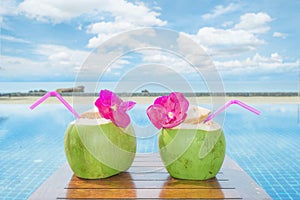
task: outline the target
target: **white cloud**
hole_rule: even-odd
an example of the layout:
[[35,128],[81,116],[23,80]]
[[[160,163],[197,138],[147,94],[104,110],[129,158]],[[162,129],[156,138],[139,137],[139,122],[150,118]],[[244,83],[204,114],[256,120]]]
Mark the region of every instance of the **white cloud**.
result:
[[[107,22],[103,21],[92,24],[88,27],[88,33],[97,34],[89,40],[87,47],[94,48],[101,44],[104,41],[116,34],[125,31],[143,27],[162,26],[166,24],[166,21],[163,21],[158,18],[159,13],[150,10],[142,4],[138,4],[140,9],[132,8],[124,8],[124,10],[119,9],[116,13],[114,21]],[[133,13],[132,10],[136,10]]]
[[263,44],[265,42],[259,39],[249,32],[248,32],[244,30],[224,29],[219,29],[211,27],[204,27],[199,30],[196,36],[200,43],[201,43],[207,46],[238,46],[240,45],[255,46]]
[[282,39],[286,39],[287,35],[288,34],[278,32],[274,32],[273,35],[273,37],[282,38]]
[[16,5],[16,1],[14,0],[1,0],[0,15],[1,16],[6,15],[10,15],[15,14]]
[[[26,0],[20,4],[18,9],[20,13],[24,13],[28,17],[33,18],[40,21],[49,21],[55,23],[59,23],[70,20],[77,17],[84,15],[99,16],[104,13],[109,13],[116,23],[116,26],[118,26],[120,22],[126,22],[130,24],[147,26],[151,26],[155,25],[160,26],[164,25],[166,22],[162,21],[157,17],[161,14],[151,10],[141,3],[134,3],[128,2],[124,0],[89,0],[83,1],[63,0],[65,1],[58,0],[54,0],[50,1],[46,0]],[[104,25],[102,26],[108,25],[104,23],[96,26]]]
[[2,73],[0,73],[0,79],[3,80],[25,80],[29,78],[27,77],[41,77],[46,74],[47,74],[48,69],[47,71],[48,65],[44,62],[39,62],[24,58],[8,56],[1,55],[0,57],[1,61],[1,65],[5,66],[5,67]]
[[1,0],[0,13],[0,27],[2,28],[9,29],[8,25],[5,23],[5,19],[4,16],[7,15],[14,15],[16,14],[16,10],[17,4],[15,0]]
[[136,4],[122,0],[87,0],[83,1],[63,0],[65,1],[57,0],[26,0],[19,5],[19,12],[21,12],[28,16],[28,17],[43,21],[48,21],[58,23],[70,20],[70,19],[78,17],[84,14],[97,15],[104,12],[108,12],[112,14],[112,16],[118,18],[116,19],[125,17],[126,20],[131,20],[133,19],[139,21],[155,23],[159,24],[164,22],[156,18],[159,14],[148,9],[145,5],[140,3]]
[[212,27],[205,27],[200,29],[196,35],[189,35],[194,41],[201,45],[204,50],[211,56],[216,57],[225,57],[229,56],[230,57],[243,53],[255,50],[259,46],[265,44],[266,42],[255,35],[251,33],[244,30],[224,29],[219,29]]
[[117,22],[115,21],[113,22],[100,22],[92,24],[88,27],[88,33],[96,34],[96,36],[95,36],[89,40],[89,42],[87,46],[91,48],[97,47],[100,44],[111,37],[115,34],[121,32],[121,31],[130,30],[136,27],[133,23],[125,22],[126,21],[121,21]]
[[288,62],[283,60],[282,56],[275,52],[276,53],[273,53],[269,56],[263,56],[257,53],[252,57],[249,57],[243,60],[237,60],[219,61],[215,61],[216,67],[217,65],[218,70],[222,71],[226,74],[232,75],[239,74],[243,75],[251,73],[255,74],[272,73],[286,73],[286,72],[290,73],[293,71],[297,71],[297,62]]
[[[142,64],[148,66],[148,68],[143,68],[143,70],[147,70],[147,72],[143,72],[143,76],[141,78],[147,79],[148,78],[153,78],[154,80],[159,79],[166,79],[166,81],[172,80],[178,76],[185,78],[189,80],[201,79],[201,74],[198,72],[202,72],[209,67],[213,67],[211,61],[207,55],[192,55],[191,49],[187,46],[179,43],[181,49],[180,52],[184,54],[174,54],[168,51],[154,50],[143,50],[138,52],[142,54]],[[195,51],[199,52],[199,48]],[[196,68],[196,66],[200,67],[202,68]]]
[[70,61],[70,64],[74,64],[76,63],[81,64],[88,54],[88,52],[75,50],[70,49],[64,46],[43,44],[45,45],[39,45],[35,51],[36,54],[44,56],[48,58],[48,60],[58,62],[62,61],[60,62]]
[[270,26],[269,28],[268,23],[272,21],[272,18],[266,13],[261,12],[257,13],[247,13],[241,16],[240,18],[240,22],[234,26],[234,29],[239,30],[244,30],[249,32],[250,33],[259,34],[268,32],[270,30]]
[[[286,61],[282,56],[277,53],[273,53],[267,57],[260,54],[256,53],[251,57],[248,56],[246,59],[241,59],[240,54],[252,52],[258,49],[261,45],[265,45],[267,42],[261,38],[262,35],[270,31],[270,23],[273,19],[266,13],[260,12],[258,13],[246,13],[241,16],[239,21],[235,25],[232,21],[223,23],[224,28],[206,27],[200,28],[196,35],[189,35],[190,37],[204,48],[208,54],[212,56],[214,63],[219,71],[226,77],[231,77],[235,75],[241,77],[245,77],[250,74],[257,77],[268,76],[275,73],[279,74],[295,72],[297,71],[297,62],[293,61]],[[284,33],[275,32],[272,37],[287,37]]]
[[238,5],[231,3],[229,5],[225,7],[226,6],[221,5],[217,5],[211,13],[208,13],[201,16],[202,18],[202,19],[206,20],[215,18],[222,15],[232,12],[238,9],[239,7]]
[[78,28],[76,29],[81,31],[83,29],[83,25],[81,24],[80,24],[76,27]]
[[78,17],[86,13],[90,13],[93,14],[93,11],[102,6],[98,6],[105,2],[100,0],[98,1],[94,0],[78,1],[66,0],[62,1],[58,0],[26,0],[19,4],[18,8],[18,12],[23,14],[30,18],[45,22],[61,23],[62,22],[71,20],[73,18]]
[[[147,6],[140,2],[136,3],[129,2],[125,0],[89,0],[83,1],[63,0],[65,1],[57,0],[26,0],[18,6],[18,11],[30,18],[45,22],[59,23],[71,20],[71,19],[83,16],[91,16],[96,19],[100,17],[100,21],[90,24],[87,28],[87,32],[97,35],[89,40],[87,47],[94,48],[115,34],[120,32],[142,27],[162,26],[166,24],[166,21],[159,19],[159,12],[150,9]],[[109,18],[103,18],[103,14]],[[82,29],[81,25],[77,28]]]
[[[265,33],[270,30],[269,23],[272,19],[268,14],[264,13],[246,13],[240,17],[240,21],[236,24],[234,24],[231,21],[224,24],[225,28],[206,27],[200,28],[196,35],[188,35],[193,39],[202,46],[206,50],[209,55],[216,56],[232,56],[246,52],[252,51],[257,49],[261,45],[267,44],[264,40],[260,38],[260,35]],[[227,28],[225,27],[232,25],[232,28]]]
[[83,63],[89,52],[73,50],[63,46],[51,45],[39,45],[36,49],[34,53],[42,57],[38,60],[33,60],[26,58],[0,55],[1,64],[4,69],[0,76],[1,80],[15,80],[41,80],[46,79],[46,80],[58,78],[74,78],[76,73],[76,69]]
[[138,51],[143,54],[142,55],[143,62],[148,63],[158,63],[167,66],[173,70],[179,73],[183,73],[185,74],[195,72],[195,70],[193,70],[189,63],[188,63],[181,58],[176,55],[170,54],[169,52],[150,50],[146,50],[144,51]]
[[6,35],[0,35],[0,39],[3,40],[4,40],[17,43],[29,43],[31,42],[23,39],[10,36]]

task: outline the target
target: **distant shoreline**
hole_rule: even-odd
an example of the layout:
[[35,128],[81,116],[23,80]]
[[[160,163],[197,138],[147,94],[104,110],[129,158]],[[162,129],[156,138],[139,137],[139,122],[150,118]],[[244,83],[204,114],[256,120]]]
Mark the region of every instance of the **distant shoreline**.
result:
[[[300,96],[218,96],[214,97],[208,96],[199,96],[197,97],[186,97],[194,101],[196,100],[198,104],[211,104],[213,99],[218,100],[219,103],[226,102],[233,99],[237,99],[246,103],[255,104],[300,104]],[[0,96],[0,104],[31,104],[38,100],[41,96],[20,96],[16,97],[12,96],[11,97],[5,96]],[[67,96],[63,95],[65,100],[71,104],[84,104],[93,105],[93,103],[96,99],[98,95],[90,96]],[[149,104],[153,103],[157,96],[129,96],[125,97],[121,97],[125,100],[130,100],[140,104]],[[60,104],[60,101],[54,97],[48,99],[43,103],[48,104]]]
[[[258,96],[267,97],[295,97],[299,96],[300,92],[239,92],[211,93],[213,94],[206,92],[196,92],[194,93],[183,93],[185,96],[190,97],[205,97],[216,96],[245,97],[260,97]],[[28,97],[43,96],[48,91],[44,91],[40,92],[22,92],[4,93],[0,93],[0,97]],[[118,93],[119,96],[124,97],[130,97],[134,96],[138,97],[142,96],[143,97],[155,97],[160,96],[167,95],[170,93],[165,93],[159,92],[155,93],[145,93],[141,92],[137,93],[127,93],[123,92],[125,93]],[[64,93],[59,93],[63,96],[83,96],[90,97],[99,95],[96,93],[74,92],[66,92]]]

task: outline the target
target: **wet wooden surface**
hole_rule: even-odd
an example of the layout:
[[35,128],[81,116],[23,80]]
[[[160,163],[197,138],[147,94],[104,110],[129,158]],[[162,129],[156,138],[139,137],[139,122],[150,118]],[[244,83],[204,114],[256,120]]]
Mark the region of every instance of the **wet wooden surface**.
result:
[[168,174],[163,165],[158,154],[139,154],[136,158],[132,166],[128,171],[106,179],[92,180],[86,180],[78,178],[74,176],[67,163],[59,169],[36,191],[31,195],[30,200],[45,199],[135,199],[252,199],[272,199],[233,161],[227,156],[221,170],[215,178],[205,181],[195,181],[174,179]]

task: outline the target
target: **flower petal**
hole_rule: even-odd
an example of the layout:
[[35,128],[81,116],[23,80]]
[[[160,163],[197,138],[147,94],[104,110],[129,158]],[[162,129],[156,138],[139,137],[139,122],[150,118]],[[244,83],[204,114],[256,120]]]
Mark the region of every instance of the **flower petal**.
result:
[[120,127],[125,128],[130,124],[130,119],[129,115],[125,112],[118,110],[114,111],[111,113],[113,114],[112,121],[115,125]]
[[181,118],[176,119],[178,120],[172,121],[172,123],[167,123],[162,126],[165,128],[171,128],[175,127],[179,125],[186,119],[187,115],[185,112],[182,117],[181,115]]
[[128,102],[124,102],[128,104],[127,109],[127,110],[131,110],[136,104],[136,102],[130,101],[126,101]]
[[99,95],[99,99],[100,98],[103,105],[106,106],[112,107],[112,106],[121,104],[122,101],[116,94],[109,90],[101,90]]
[[167,106],[164,104],[166,104],[169,97],[167,96],[160,96],[162,97],[158,97],[154,102],[154,105],[158,104],[159,105],[163,106],[163,107]]
[[168,120],[166,110],[164,107],[158,104],[153,105],[149,106],[147,110],[147,114],[150,120],[156,128],[161,129],[164,125],[167,120]]
[[175,108],[172,109],[174,109],[178,112],[175,113],[186,113],[188,109],[189,105],[189,102],[188,101],[182,93],[176,92],[172,92],[169,97],[170,97],[170,100],[175,103]]
[[127,111],[131,109],[135,106],[136,102],[130,101],[125,101],[127,102],[122,102],[119,106],[120,109],[124,111]]
[[108,106],[103,105],[103,104],[100,98],[98,98],[95,103],[96,108],[97,107],[100,114],[103,118],[108,119],[112,119],[112,109]]
[[158,129],[163,128],[171,128],[177,126],[184,121],[187,116],[187,111],[189,106],[189,102],[188,101],[184,96],[184,95],[178,92],[173,92],[168,96],[162,96],[158,98],[154,101],[154,104],[150,106],[147,110],[147,114],[150,120]]
[[109,119],[117,126],[125,128],[126,127],[130,124],[130,118],[128,114],[126,112],[134,107],[135,103],[131,101],[123,102],[121,98],[119,98],[116,94],[109,90],[101,90],[99,96],[100,97],[96,100],[95,105],[98,109],[100,114],[103,118]]

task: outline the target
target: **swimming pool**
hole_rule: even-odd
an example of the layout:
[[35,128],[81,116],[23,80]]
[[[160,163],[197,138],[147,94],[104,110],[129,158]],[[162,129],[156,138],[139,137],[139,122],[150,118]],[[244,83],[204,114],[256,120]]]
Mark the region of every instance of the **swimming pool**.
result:
[[[260,104],[255,106],[262,111],[262,115],[259,117],[237,107],[231,107],[227,112],[224,127],[227,143],[227,154],[232,158],[259,184],[275,199],[300,199],[300,146],[299,142],[300,136],[300,126],[298,116],[298,105],[293,104],[289,105],[273,104],[275,105],[266,105]],[[63,146],[63,142],[64,132],[69,122],[73,120],[73,116],[61,105],[43,105],[34,111],[30,111],[27,105],[0,105],[0,199],[25,199],[62,164],[66,161]],[[156,132],[151,129],[152,133],[143,134],[139,134],[138,145],[138,152],[143,153],[157,151]],[[137,129],[142,130],[150,124],[145,113],[146,105],[138,105],[131,113],[132,118]]]
[[231,109],[227,116],[224,130],[226,134],[227,144],[227,154],[237,162],[258,184],[262,186],[271,197],[275,199],[300,199],[300,126],[298,105],[257,105],[256,107],[262,111],[262,115],[258,117],[244,113],[236,108]]

